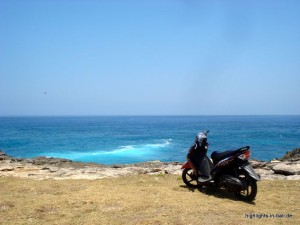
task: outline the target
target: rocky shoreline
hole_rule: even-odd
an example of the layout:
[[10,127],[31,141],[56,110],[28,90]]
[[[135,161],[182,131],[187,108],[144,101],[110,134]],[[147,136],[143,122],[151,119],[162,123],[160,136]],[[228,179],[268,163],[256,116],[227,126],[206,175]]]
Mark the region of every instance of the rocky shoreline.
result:
[[[0,151],[0,177],[15,177],[36,179],[40,180],[45,179],[53,179],[57,180],[68,179],[99,179],[123,176],[127,175],[146,174],[172,174],[181,175],[181,167],[184,162],[165,162],[155,161],[133,164],[109,165],[104,165],[92,163],[86,163],[74,162],[70,160],[58,158],[38,157],[29,159],[23,158],[15,158],[7,155],[2,151]],[[268,162],[255,160],[250,160],[250,162],[257,173],[261,176],[262,180],[300,180],[300,149],[294,149],[294,150],[285,154],[281,159]]]

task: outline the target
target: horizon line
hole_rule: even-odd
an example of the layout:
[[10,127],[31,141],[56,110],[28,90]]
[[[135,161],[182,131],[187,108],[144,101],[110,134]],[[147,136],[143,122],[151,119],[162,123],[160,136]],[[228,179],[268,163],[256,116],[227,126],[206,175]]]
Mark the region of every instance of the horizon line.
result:
[[204,116],[202,117],[209,116],[230,116],[228,117],[235,116],[300,116],[300,114],[62,114],[46,115],[48,114],[41,115],[37,115],[31,114],[33,115],[0,115],[0,117],[174,117],[178,116],[185,117],[197,117]]

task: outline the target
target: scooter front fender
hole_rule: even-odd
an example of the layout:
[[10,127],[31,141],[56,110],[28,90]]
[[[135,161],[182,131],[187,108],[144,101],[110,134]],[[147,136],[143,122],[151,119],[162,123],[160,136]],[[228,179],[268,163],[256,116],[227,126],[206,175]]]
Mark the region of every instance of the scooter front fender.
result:
[[255,172],[253,168],[249,162],[247,162],[241,165],[242,170],[244,170],[249,176],[258,181],[261,180],[260,176]]
[[182,165],[181,169],[192,168],[190,164],[191,163],[187,161],[187,162]]

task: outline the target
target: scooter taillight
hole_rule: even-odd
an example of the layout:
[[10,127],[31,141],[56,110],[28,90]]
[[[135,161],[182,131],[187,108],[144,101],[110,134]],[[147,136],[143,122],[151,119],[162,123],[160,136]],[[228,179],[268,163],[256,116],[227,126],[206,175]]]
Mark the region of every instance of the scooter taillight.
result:
[[244,153],[239,156],[237,157],[242,160],[246,160],[250,159],[251,155],[251,154],[250,150],[245,151]]

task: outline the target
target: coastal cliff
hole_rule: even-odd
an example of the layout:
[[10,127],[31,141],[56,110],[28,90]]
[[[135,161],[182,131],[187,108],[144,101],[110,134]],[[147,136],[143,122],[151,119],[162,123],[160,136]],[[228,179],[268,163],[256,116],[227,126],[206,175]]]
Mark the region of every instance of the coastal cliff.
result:
[[[28,158],[16,158],[6,155],[4,151],[0,151],[0,177],[17,177],[37,179],[54,179],[58,180],[63,179],[100,179],[104,178],[138,174],[174,174],[181,175],[181,170],[182,162],[168,162],[154,161],[132,164],[110,165],[106,165],[91,163],[84,163],[76,162],[66,159],[57,158],[39,157],[27,159]],[[254,160],[249,160],[255,170],[261,177],[264,180],[273,180],[277,179],[284,180],[300,180],[300,150],[299,148],[287,153],[280,159],[270,161],[270,162]]]

